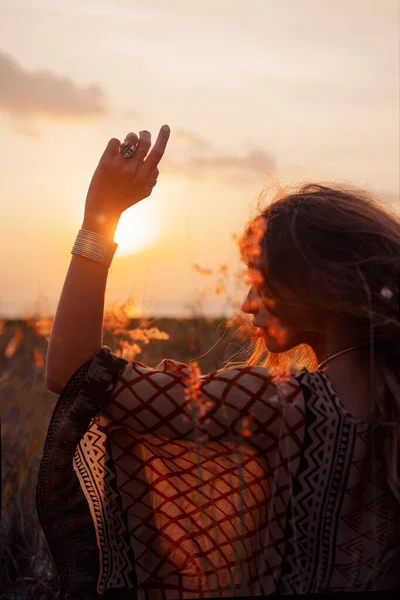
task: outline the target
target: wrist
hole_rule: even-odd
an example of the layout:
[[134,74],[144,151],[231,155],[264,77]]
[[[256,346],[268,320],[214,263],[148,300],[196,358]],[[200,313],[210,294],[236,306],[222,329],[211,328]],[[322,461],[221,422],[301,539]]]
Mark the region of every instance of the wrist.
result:
[[107,217],[100,215],[91,214],[85,213],[81,228],[81,229],[85,229],[99,234],[114,241],[114,237],[117,226],[118,226],[119,218],[113,217]]

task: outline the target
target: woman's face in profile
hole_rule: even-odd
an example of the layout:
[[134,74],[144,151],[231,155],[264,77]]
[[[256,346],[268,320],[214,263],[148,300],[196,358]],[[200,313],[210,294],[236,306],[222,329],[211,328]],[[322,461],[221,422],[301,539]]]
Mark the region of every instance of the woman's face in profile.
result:
[[[275,353],[284,352],[302,343],[301,332],[286,323],[275,314],[276,302],[271,297],[262,296],[251,286],[242,307],[243,312],[254,315],[253,324],[257,329],[257,335],[263,339],[268,350]],[[274,313],[272,315],[271,309]]]

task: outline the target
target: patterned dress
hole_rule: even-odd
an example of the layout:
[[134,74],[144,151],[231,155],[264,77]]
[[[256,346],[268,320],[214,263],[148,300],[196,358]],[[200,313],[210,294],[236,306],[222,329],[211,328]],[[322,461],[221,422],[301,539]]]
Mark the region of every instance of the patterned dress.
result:
[[[165,358],[155,369],[117,357],[105,346],[75,373],[58,400],[48,431],[37,486],[37,511],[64,588],[72,593],[87,593],[90,597],[147,600],[209,598],[394,589],[400,582],[400,510],[386,483],[385,470],[374,427],[352,417],[341,404],[326,373],[303,370],[296,376],[278,377],[262,367],[237,366],[194,377],[187,364]],[[189,380],[195,392],[188,396]]]

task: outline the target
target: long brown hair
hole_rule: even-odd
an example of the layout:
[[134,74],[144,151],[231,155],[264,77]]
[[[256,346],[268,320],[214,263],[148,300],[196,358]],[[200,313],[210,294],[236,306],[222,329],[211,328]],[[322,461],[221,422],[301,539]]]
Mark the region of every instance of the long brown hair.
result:
[[[310,183],[297,186],[292,190],[280,188],[271,202],[249,221],[239,242],[242,258],[248,267],[252,284],[272,315],[286,323],[301,321],[303,330],[327,333],[325,323],[347,325],[357,332],[358,343],[370,343],[372,385],[376,423],[382,427],[383,450],[388,468],[388,483],[396,498],[400,501],[399,463],[400,439],[400,216],[385,202],[373,194],[350,185],[324,185]],[[223,368],[238,364],[255,365],[286,371],[296,375],[304,367],[312,371],[318,367],[315,354],[310,345],[301,344],[286,352],[278,353],[267,352],[263,340],[259,339],[240,355],[241,361],[230,360]]]

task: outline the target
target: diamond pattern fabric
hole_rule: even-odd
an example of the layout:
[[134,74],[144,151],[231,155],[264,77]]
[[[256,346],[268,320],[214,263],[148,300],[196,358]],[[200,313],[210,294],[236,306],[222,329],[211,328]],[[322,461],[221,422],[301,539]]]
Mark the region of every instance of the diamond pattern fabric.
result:
[[[38,483],[37,505],[42,526],[67,590],[91,590],[95,597],[143,600],[165,600],[296,593],[390,589],[399,584],[399,509],[386,487],[383,461],[376,455],[369,464],[372,435],[371,426],[353,419],[343,408],[326,374],[303,371],[297,376],[271,372],[262,367],[237,366],[199,376],[192,373],[188,365],[168,358],[153,368],[136,361],[127,363],[104,346],[71,380],[57,404],[47,438]],[[79,544],[74,535],[79,525],[89,562],[78,552],[81,563],[66,558]],[[71,516],[58,531],[53,522],[67,513]],[[195,392],[190,398],[187,392],[189,379]],[[68,483],[69,498],[62,494]]]
[[[119,377],[108,404],[99,415],[99,423],[110,436],[117,478],[136,561],[135,566],[139,586],[146,587],[148,582],[170,583],[172,599],[179,592],[183,582],[185,594],[205,592],[212,596],[233,595],[241,590],[255,593],[276,587],[280,561],[270,559],[284,554],[284,528],[290,484],[300,454],[304,421],[304,402],[299,383],[293,378],[278,386],[266,370],[259,367],[239,367],[199,376],[201,403],[210,405],[203,415],[193,401],[185,399],[185,386],[190,374],[187,364],[165,358],[156,368],[150,368],[138,362],[129,363]],[[273,469],[276,477],[276,510],[270,515],[268,532],[266,527],[271,475]],[[243,420],[251,415],[252,432],[248,441],[243,440]],[[263,577],[258,576],[267,557]],[[276,454],[279,458],[277,466],[271,460]]]

